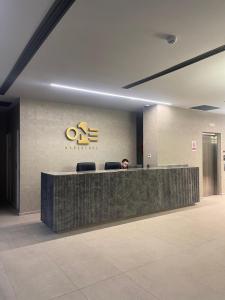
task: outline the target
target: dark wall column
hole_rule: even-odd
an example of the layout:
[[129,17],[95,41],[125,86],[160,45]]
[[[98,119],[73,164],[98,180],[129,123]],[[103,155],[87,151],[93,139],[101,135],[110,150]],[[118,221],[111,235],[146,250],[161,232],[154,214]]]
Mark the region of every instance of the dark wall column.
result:
[[136,143],[137,163],[138,164],[143,165],[143,112],[141,111],[136,113],[136,135],[137,133],[136,141],[137,145]]

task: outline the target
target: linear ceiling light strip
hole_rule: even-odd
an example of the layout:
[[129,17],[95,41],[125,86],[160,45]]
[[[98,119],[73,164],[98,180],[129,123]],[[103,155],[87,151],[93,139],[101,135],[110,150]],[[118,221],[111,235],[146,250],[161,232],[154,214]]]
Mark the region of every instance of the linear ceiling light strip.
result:
[[20,55],[12,69],[8,75],[0,88],[0,95],[4,95],[27,65],[38,50],[49,35],[65,14],[73,4],[77,0],[56,0],[51,7],[38,27]]
[[78,92],[91,94],[103,96],[119,98],[137,101],[146,102],[150,104],[156,104],[171,105],[171,103],[167,102],[156,101],[154,100],[143,98],[136,97],[123,95],[106,92],[104,91],[94,90],[83,88],[72,86],[65,85],[54,83],[50,83],[50,86],[56,88],[64,89]]
[[225,51],[225,45],[223,45],[219,47],[204,53],[193,58],[187,60],[183,62],[169,68],[157,73],[147,77],[140,80],[127,85],[122,88],[127,89],[129,89],[137,86],[147,82],[163,76],[176,71],[183,68],[198,62],[202,60],[206,59],[210,57],[218,54],[224,51]]

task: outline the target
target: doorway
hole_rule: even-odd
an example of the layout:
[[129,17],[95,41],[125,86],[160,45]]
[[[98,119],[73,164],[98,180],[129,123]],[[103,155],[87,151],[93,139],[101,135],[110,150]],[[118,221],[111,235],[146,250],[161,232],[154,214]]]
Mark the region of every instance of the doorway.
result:
[[4,210],[9,208],[14,210],[15,212],[19,212],[19,103],[4,102],[0,101],[0,167],[0,209]]
[[202,135],[203,149],[203,195],[204,197],[219,194],[220,172],[219,163],[218,165],[219,160],[220,148],[220,134],[214,133],[203,133]]

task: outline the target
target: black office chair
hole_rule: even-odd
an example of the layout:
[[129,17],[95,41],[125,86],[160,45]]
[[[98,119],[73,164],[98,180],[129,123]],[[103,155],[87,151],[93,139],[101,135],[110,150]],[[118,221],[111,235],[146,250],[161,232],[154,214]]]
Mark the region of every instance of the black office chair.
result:
[[77,163],[76,170],[77,172],[90,171],[95,171],[96,169],[96,164],[93,162],[83,162],[81,163]]
[[105,170],[116,169],[121,169],[121,163],[119,162],[106,162],[105,165]]

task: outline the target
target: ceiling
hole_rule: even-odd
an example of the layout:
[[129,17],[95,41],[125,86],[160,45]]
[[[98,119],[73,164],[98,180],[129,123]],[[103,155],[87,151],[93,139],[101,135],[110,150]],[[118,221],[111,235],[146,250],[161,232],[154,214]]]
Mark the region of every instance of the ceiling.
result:
[[22,51],[36,29],[47,12],[54,0],[40,0],[36,1],[26,0],[0,0],[0,44],[0,85],[2,84],[8,74],[11,70]]
[[[27,66],[8,91],[7,96],[70,102],[132,110],[138,109],[146,103],[139,101],[85,94],[73,91],[62,90],[50,87],[49,83],[55,83],[125,95],[150,99],[170,103],[176,106],[187,108],[196,105],[206,104],[221,107],[217,112],[225,113],[225,52],[134,88],[127,90],[121,88],[130,83],[158,72],[198,55],[225,44],[225,20],[224,16],[225,0],[169,0],[165,1],[153,0],[77,0],[59,23]],[[53,1],[41,0],[37,1],[25,0],[12,1],[6,0],[4,4],[4,12],[1,11],[0,25],[4,29],[0,41],[0,52],[1,82],[10,69],[29,38]],[[178,40],[176,44],[170,45],[160,36],[166,33],[177,34]],[[9,23],[12,18],[13,25]]]

